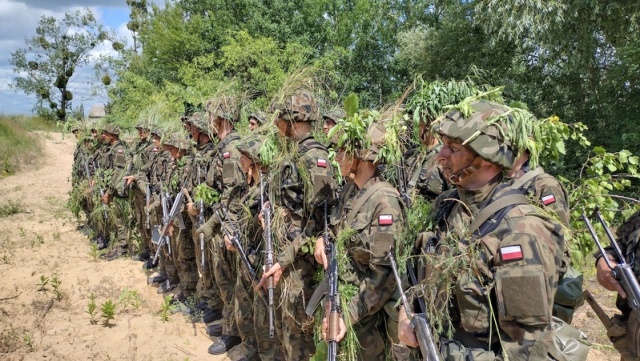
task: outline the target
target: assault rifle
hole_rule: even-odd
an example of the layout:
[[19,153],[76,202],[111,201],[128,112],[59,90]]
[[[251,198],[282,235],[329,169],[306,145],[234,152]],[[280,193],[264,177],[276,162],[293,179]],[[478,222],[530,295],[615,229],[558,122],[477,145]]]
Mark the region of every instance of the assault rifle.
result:
[[627,301],[629,306],[636,315],[640,317],[640,286],[633,272],[632,267],[628,264],[615,239],[597,207],[592,214],[596,216],[603,227],[607,235],[619,261],[615,266],[612,265],[608,255],[605,251],[589,219],[583,211],[582,218],[585,223],[601,254],[610,270],[612,275],[622,286],[627,295]]
[[145,206],[146,216],[145,223],[146,229],[150,229],[150,208],[149,210],[151,203],[151,188],[149,183],[147,183],[146,188],[146,200],[145,198],[146,208]]
[[392,248],[390,250],[388,255],[396,282],[401,295],[404,308],[412,328],[416,334],[422,356],[424,361],[439,361],[440,359],[431,330],[431,326],[429,324],[425,314],[421,313],[412,315],[409,310],[409,304],[403,289],[401,280],[399,275]]
[[[200,199],[199,204],[199,208],[198,219],[196,225],[196,229],[200,228],[205,222],[204,210],[204,206],[203,199]],[[205,267],[205,260],[204,243],[205,245],[204,233],[199,233],[199,238],[201,257],[201,268],[204,269]],[[193,200],[191,198],[187,189],[182,187],[182,192],[187,198],[188,202],[193,204]]]
[[[215,214],[217,215],[220,220],[222,230],[225,236],[229,238],[236,249],[240,257],[242,263],[244,267],[251,279],[253,287],[257,284],[256,279],[257,278],[255,270],[251,264],[248,258],[244,249],[241,244],[237,235],[239,234],[235,228],[229,223],[232,227],[233,235],[221,224],[227,219],[227,214],[223,209],[224,217],[221,216],[220,212],[221,208],[215,210]],[[267,305],[267,300],[263,293],[262,296],[263,300]]]
[[171,254],[171,248],[169,236],[167,234],[169,227],[173,221],[176,217],[180,216],[180,205],[182,201],[183,196],[183,192],[178,192],[174,200],[170,211],[167,214],[167,204],[169,196],[168,193],[163,196],[162,204],[163,210],[163,225],[160,232],[154,235],[153,239],[157,245],[157,249],[155,254],[153,258],[153,262],[156,263],[162,246],[167,245],[168,253]]
[[411,199],[407,191],[407,187],[408,183],[407,182],[404,164],[403,158],[400,158],[400,162],[398,164],[396,168],[398,181],[398,190],[403,201],[408,209],[411,207]]
[[[132,159],[129,163],[125,172],[125,177],[131,175],[131,173],[133,169],[133,161]],[[125,196],[125,193],[128,188],[127,179],[123,180],[123,184],[120,195]]]
[[[261,210],[263,217],[265,227],[264,231],[265,249],[265,253],[264,272],[268,272],[272,267],[274,263],[273,260],[273,251],[271,233],[271,207],[265,207],[264,196],[264,187],[262,174],[260,174],[260,196]],[[268,300],[267,307],[268,305],[269,329],[270,338],[274,338],[275,329],[274,322],[274,290],[275,286],[274,281],[274,277],[270,276],[267,280]]]
[[323,234],[325,249],[329,263],[327,272],[328,288],[327,298],[329,303],[329,307],[327,338],[327,344],[328,348],[327,357],[327,361],[335,361],[337,358],[337,351],[338,347],[336,337],[339,331],[340,309],[340,296],[338,286],[338,269],[337,252],[335,244],[330,243],[329,239],[328,222],[328,208],[327,201],[325,201],[324,212],[324,234]]

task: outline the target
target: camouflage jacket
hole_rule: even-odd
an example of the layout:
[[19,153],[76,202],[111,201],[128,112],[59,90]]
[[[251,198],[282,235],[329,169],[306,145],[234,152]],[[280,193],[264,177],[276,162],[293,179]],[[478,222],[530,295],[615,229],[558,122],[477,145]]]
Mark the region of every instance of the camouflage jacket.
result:
[[[89,159],[90,155],[90,151],[85,144],[83,140],[79,140],[74,151],[74,154],[72,170],[72,185],[75,187],[80,180],[87,178],[85,162],[91,162]],[[89,163],[86,164],[90,166]]]
[[122,141],[118,140],[110,146],[105,156],[105,161],[104,168],[112,171],[111,175],[107,180],[107,192],[112,195],[124,196],[121,193],[123,186],[123,179],[129,159],[128,159],[126,146]]
[[130,162],[133,164],[131,174],[136,174],[143,166],[149,162],[150,158],[154,153],[152,150],[154,146],[153,142],[147,139],[144,140],[140,139],[131,149],[129,153],[130,155]]
[[539,206],[551,209],[557,216],[560,222],[568,228],[570,227],[570,221],[568,198],[566,191],[557,179],[551,175],[545,172],[543,168],[538,167],[532,171],[526,163],[522,169],[521,173],[515,178],[508,180],[507,184],[511,186],[515,183],[521,183],[517,180],[524,177],[527,173],[533,172],[527,181],[522,184],[518,184],[517,188],[527,195],[538,201]]
[[324,228],[324,202],[332,203],[336,186],[326,148],[318,142],[309,134],[298,141],[296,154],[285,158],[274,176],[270,191],[271,197],[275,204],[274,213],[282,210],[286,215],[287,239],[277,240],[279,251],[277,261],[284,268],[293,263],[302,247],[311,239],[315,242],[316,237],[321,234]]
[[146,186],[150,187],[155,201],[159,201],[159,195],[161,191],[161,182],[163,187],[166,187],[166,179],[172,159],[169,153],[170,152],[162,151],[155,147],[153,147],[151,151],[152,153],[147,164],[145,164],[135,176],[138,187],[141,191],[146,193]]
[[246,178],[240,167],[240,153],[236,147],[241,137],[235,132],[230,133],[221,141],[215,146],[213,159],[207,175],[207,183],[220,193],[220,203],[227,206],[232,199],[242,193],[246,188]]
[[[436,253],[442,248],[438,246],[447,242],[462,242],[462,250],[469,250],[470,254],[477,252],[474,272],[460,272],[456,274],[450,313],[456,333],[453,337],[467,347],[481,348],[496,352],[501,348],[511,360],[545,360],[552,341],[551,318],[552,310],[564,248],[564,231],[560,224],[544,216],[531,204],[519,204],[509,208],[504,217],[493,221],[495,227],[484,234],[470,236],[467,231],[472,221],[482,209],[495,200],[492,196],[500,194],[500,176],[481,188],[473,191],[458,189],[459,201],[451,200],[454,190],[443,193],[436,199],[434,209],[451,209],[450,213],[438,220]],[[495,334],[495,327],[496,321],[501,337]]]
[[[396,237],[402,234],[404,225],[402,202],[396,189],[390,184],[377,177],[373,177],[345,204],[342,216],[337,225],[335,230],[338,237],[344,229],[353,229],[357,233],[344,242],[344,250],[338,249],[340,253],[346,252],[350,261],[347,265],[340,265],[339,275],[342,280],[356,286],[359,291],[344,307],[348,307],[352,325],[376,315],[392,297],[396,288],[396,284],[387,255],[392,247],[396,246]],[[347,187],[346,191],[351,192]]]
[[429,200],[433,200],[441,193],[450,188],[444,177],[438,168],[436,162],[436,156],[442,146],[439,145],[431,150],[421,148],[417,149],[412,153],[406,155],[405,171],[407,186],[407,193],[411,195],[414,191]]

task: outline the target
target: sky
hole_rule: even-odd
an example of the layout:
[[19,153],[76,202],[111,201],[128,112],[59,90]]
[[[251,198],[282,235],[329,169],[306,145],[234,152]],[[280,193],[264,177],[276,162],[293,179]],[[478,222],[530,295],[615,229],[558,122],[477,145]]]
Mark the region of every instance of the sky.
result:
[[[63,19],[65,11],[88,8],[92,10],[99,23],[112,30],[121,38],[131,44],[131,36],[126,26],[129,15],[129,11],[125,0],[0,0],[0,114],[31,114],[32,108],[35,103],[35,96],[28,96],[23,93],[10,88],[10,84],[16,76],[9,62],[12,52],[26,47],[25,40],[35,35],[35,30],[39,21],[42,16],[52,16],[58,19]],[[87,113],[92,105],[106,102],[106,97],[91,98],[88,83],[94,73],[92,66],[88,65],[84,68],[78,70],[74,85],[69,87],[74,94],[73,106],[78,106],[78,101],[82,102]],[[93,50],[93,55],[112,51],[109,45],[104,45]]]

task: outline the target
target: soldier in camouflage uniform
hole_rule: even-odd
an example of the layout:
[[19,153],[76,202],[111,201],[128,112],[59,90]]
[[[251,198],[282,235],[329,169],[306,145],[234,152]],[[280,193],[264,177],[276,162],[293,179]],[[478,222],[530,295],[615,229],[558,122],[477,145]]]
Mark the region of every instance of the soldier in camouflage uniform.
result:
[[208,106],[209,119],[211,128],[220,141],[216,146],[212,165],[207,176],[207,183],[217,190],[220,195],[220,205],[214,205],[214,214],[197,233],[204,232],[207,239],[213,238],[213,247],[212,268],[214,277],[224,304],[222,326],[223,324],[222,335],[209,347],[208,352],[215,355],[225,353],[241,342],[240,334],[235,323],[233,290],[235,286],[237,273],[237,263],[234,255],[226,249],[220,226],[229,205],[237,197],[241,196],[247,189],[246,179],[239,165],[240,154],[237,148],[240,138],[234,127],[234,123],[239,120],[239,110],[232,97],[222,97],[211,102]]
[[[360,360],[386,360],[386,341],[397,336],[385,334],[384,325],[395,332],[396,328],[391,325],[397,317],[394,307],[397,299],[393,294],[397,288],[387,254],[401,242],[399,238],[403,231],[404,221],[402,201],[398,192],[391,184],[382,179],[377,165],[385,160],[379,157],[381,147],[385,140],[386,129],[382,123],[373,123],[368,130],[369,141],[358,142],[353,153],[342,148],[338,149],[336,159],[341,169],[342,174],[350,174],[348,182],[356,185],[355,195],[346,201],[332,216],[332,228],[336,238],[341,236],[341,232],[352,230],[357,232],[341,245],[334,245],[338,254],[347,253],[350,262],[346,265],[340,264],[339,277],[342,282],[353,285],[358,291],[355,295],[341,304],[342,314],[339,322],[340,330],[336,338],[337,343],[342,339],[346,331],[345,321],[342,317],[348,317],[347,324],[354,329],[359,345],[357,355]],[[317,261],[327,268],[328,264],[326,257],[324,240],[320,238],[316,242],[315,256]],[[328,326],[327,313],[322,323],[325,340]],[[351,192],[350,187],[345,187],[344,191]],[[371,144],[364,149],[361,144]],[[393,314],[388,316],[386,310]]]
[[330,111],[324,114],[323,115],[324,124],[323,125],[323,133],[327,136],[329,132],[337,123],[337,122],[345,117],[345,112],[342,108],[338,108]]
[[[141,242],[140,247],[141,252],[137,255],[140,261],[147,261],[150,259],[151,247],[151,232],[147,225],[151,225],[146,220],[146,213],[144,208],[146,204],[146,189],[142,190],[134,187],[131,191],[132,193],[132,206],[136,222],[136,228],[140,237]],[[153,154],[154,145],[150,138],[149,127],[141,122],[136,125],[138,133],[139,139],[132,147],[129,154],[130,162],[127,176],[137,174],[141,170],[143,166],[149,162],[150,158]],[[125,179],[128,189],[130,182]]]
[[[215,155],[216,148],[209,135],[210,131],[206,112],[194,112],[185,123],[189,125],[191,139],[196,143],[193,154],[188,155],[187,160],[190,171],[190,177],[184,180],[194,198],[192,199],[195,203],[188,203],[187,208],[193,227],[191,231],[191,235],[194,243],[196,260],[199,276],[197,287],[197,309],[203,312],[203,322],[208,323],[220,319],[224,305],[219,294],[210,266],[212,262],[212,254],[209,250],[209,243],[204,237],[202,245],[197,229],[203,225],[198,223],[199,218],[205,220],[211,217],[210,211],[205,205],[204,200],[198,201],[195,190],[198,187],[206,187],[206,176],[211,167],[211,163]],[[213,325],[207,328],[207,333],[211,336],[221,336],[221,325]]]
[[[436,159],[444,174],[458,189],[443,193],[436,200],[434,209],[438,210],[434,220],[437,226],[432,235],[436,240],[431,246],[438,253],[455,246],[462,252],[458,257],[472,257],[473,271],[458,269],[452,270],[453,288],[449,302],[454,306],[449,312],[454,332],[453,340],[441,340],[441,351],[447,360],[497,360],[505,356],[512,360],[544,360],[550,352],[555,359],[563,359],[563,355],[556,354],[552,347],[553,331],[551,327],[552,309],[564,248],[564,233],[561,225],[543,215],[518,192],[512,198],[496,197],[502,186],[502,171],[511,167],[515,155],[505,138],[503,125],[495,118],[505,114],[505,106],[485,101],[472,101],[470,105],[471,113],[466,116],[459,110],[450,111],[435,124],[434,131],[442,136],[443,146]],[[399,339],[411,347],[418,347],[417,341],[404,312],[400,312]],[[497,209],[485,208],[493,203]],[[466,246],[457,247],[461,242]]]
[[[102,131],[102,137],[110,146],[104,157],[103,170],[112,172],[107,177],[104,193],[101,197],[102,203],[106,205],[112,204],[116,207],[121,208],[122,204],[113,204],[115,197],[124,197],[123,190],[124,185],[123,180],[128,162],[127,149],[126,145],[119,139],[120,129],[116,126],[108,123]],[[111,260],[123,255],[126,255],[129,250],[129,246],[127,240],[127,233],[123,218],[124,214],[123,210],[119,208],[118,212],[113,212],[112,222],[116,236],[116,243],[111,246],[111,250],[104,255],[104,259]]]
[[[186,204],[187,200],[183,198],[182,204],[178,204],[180,215],[174,219],[172,226],[170,226],[172,258],[178,274],[180,291],[176,299],[183,304],[187,303],[187,299],[195,293],[199,277],[196,263],[195,246],[192,236],[193,225]],[[194,158],[191,153],[191,143],[184,132],[178,130],[163,141],[163,145],[170,153],[173,159],[168,171],[167,184],[168,190],[172,197],[172,201],[176,199],[177,195],[184,190],[188,192],[192,191],[192,178],[194,162]]]
[[[640,321],[629,305],[627,299],[627,295],[620,283],[613,276],[611,270],[607,265],[602,254],[598,251],[595,255],[598,283],[608,290],[617,292],[616,306],[622,314],[617,314],[611,318],[612,327],[607,330],[607,334],[617,351],[621,353],[621,361],[640,361],[640,346],[639,341],[640,337]],[[640,210],[626,220],[616,231],[617,242],[622,253],[628,257],[625,261],[632,266],[635,277],[640,280],[640,262],[638,262],[640,235]],[[613,267],[620,262],[611,244],[604,249]]]
[[264,124],[265,124],[267,117],[266,113],[262,111],[257,111],[255,112],[250,114],[249,117],[249,127],[250,131],[254,131]]
[[[313,336],[313,319],[306,315],[305,308],[317,283],[314,278],[317,268],[313,261],[313,249],[315,240],[321,235],[324,229],[324,203],[331,204],[336,187],[332,169],[326,148],[314,139],[311,133],[311,122],[317,120],[318,110],[314,97],[308,90],[298,89],[284,97],[282,102],[274,102],[271,107],[273,112],[278,112],[275,124],[278,128],[280,135],[286,137],[288,150],[278,169],[273,169],[273,180],[270,186],[270,199],[274,206],[274,215],[280,215],[280,222],[287,229],[274,233],[274,249],[278,252],[276,262],[271,269],[263,274],[260,285],[264,286],[271,275],[276,285],[275,292],[280,295],[280,306],[276,310],[276,318],[282,322],[282,329],[277,332],[285,352],[284,359],[289,360],[306,360],[316,351]],[[279,234],[287,235],[280,239]]]

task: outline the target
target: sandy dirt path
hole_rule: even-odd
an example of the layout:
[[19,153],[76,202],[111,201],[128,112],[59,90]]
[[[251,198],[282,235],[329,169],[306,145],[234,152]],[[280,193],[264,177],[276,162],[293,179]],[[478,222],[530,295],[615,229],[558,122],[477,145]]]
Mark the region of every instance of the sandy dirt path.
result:
[[[36,137],[45,144],[44,155],[37,165],[23,170],[17,174],[0,180],[0,205],[10,201],[21,202],[25,212],[0,219],[0,360],[122,360],[134,361],[155,360],[230,360],[227,356],[211,356],[206,351],[211,342],[202,323],[194,323],[180,313],[169,315],[169,322],[163,322],[158,313],[161,309],[162,299],[146,282],[147,276],[137,261],[121,259],[110,262],[93,260],[87,236],[77,230],[78,224],[65,206],[71,186],[69,181],[75,140],[56,133],[36,133]],[[602,326],[589,306],[584,306],[577,313],[574,324],[585,332],[596,345],[591,348],[589,361],[619,360],[619,356],[612,351]],[[99,310],[96,324],[91,324],[91,318],[87,312],[92,292],[98,307],[108,300],[118,303],[115,318],[110,326],[103,326]],[[613,296],[599,288],[592,277],[587,277],[586,284],[608,313],[613,314]],[[139,295],[137,302],[119,303],[119,298],[134,291]],[[54,277],[61,281],[58,288],[62,296],[59,300],[51,284]],[[40,290],[42,276],[50,280],[45,291]]]
[[[163,322],[158,313],[161,309],[162,297],[156,293],[156,289],[146,284],[147,276],[138,261],[120,259],[110,262],[93,260],[87,236],[76,229],[78,224],[65,206],[71,186],[69,181],[75,140],[68,136],[64,139],[57,133],[35,134],[45,145],[44,155],[37,165],[23,170],[17,174],[0,180],[0,204],[15,200],[22,204],[25,212],[0,219],[0,360],[181,360],[230,360],[225,356],[210,356],[206,350],[212,342],[205,333],[205,324],[193,323],[181,313],[171,314],[168,322]],[[101,311],[97,312],[97,323],[93,325],[87,312],[92,292],[98,309],[108,300],[118,304],[112,326],[102,326]],[[62,296],[59,300],[51,283],[55,276],[60,282],[58,288]],[[136,292],[140,297],[130,297],[131,302],[118,303],[122,295],[130,295]],[[45,291],[39,291],[42,276],[50,279]]]

